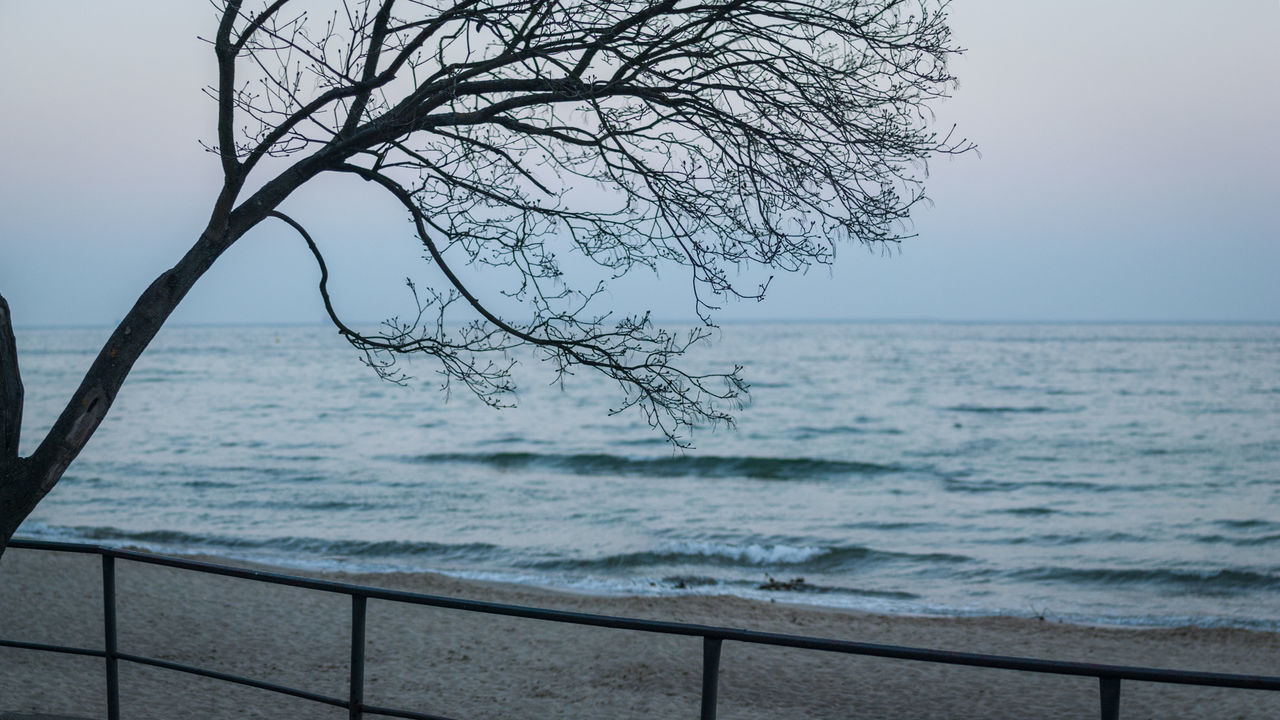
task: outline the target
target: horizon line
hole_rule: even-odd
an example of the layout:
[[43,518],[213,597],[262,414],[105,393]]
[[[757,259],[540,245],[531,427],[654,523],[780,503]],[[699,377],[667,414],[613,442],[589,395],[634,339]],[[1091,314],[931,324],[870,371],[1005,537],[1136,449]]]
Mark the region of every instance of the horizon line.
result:
[[[921,317],[897,318],[834,318],[812,317],[777,318],[730,318],[706,325],[696,318],[654,318],[651,323],[657,326],[663,325],[716,327],[727,326],[796,324],[825,325],[854,324],[1016,325],[1276,325],[1280,325],[1280,318],[1266,319],[1079,319],[1063,318],[1055,319],[943,318]],[[246,320],[242,321],[189,321],[166,323],[165,327],[185,328],[280,327],[333,327],[328,321],[280,320]],[[118,327],[117,323],[14,323],[14,330],[43,330],[106,329]],[[383,320],[364,320],[354,322],[360,325],[379,325]],[[462,324],[467,321],[446,324]]]

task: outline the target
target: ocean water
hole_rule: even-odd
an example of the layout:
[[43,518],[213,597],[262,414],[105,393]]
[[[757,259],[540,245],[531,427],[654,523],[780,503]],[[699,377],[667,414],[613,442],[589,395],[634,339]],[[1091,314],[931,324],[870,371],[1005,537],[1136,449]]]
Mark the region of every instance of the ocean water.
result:
[[[28,537],[90,541],[177,553],[213,553],[294,567],[384,571],[423,570],[607,594],[721,593],[893,613],[1040,616],[1078,622],[1157,625],[1194,624],[1280,629],[1280,325],[1142,325],[850,323],[729,325],[690,361],[701,368],[741,364],[753,391],[734,429],[697,430],[692,451],[676,451],[634,414],[608,415],[619,396],[605,382],[581,372],[559,386],[536,360],[521,369],[519,409],[493,411],[457,389],[446,397],[428,361],[407,366],[417,378],[407,389],[376,380],[332,330],[321,327],[179,327],[166,329],[139,363],[95,439],[19,532]],[[28,401],[23,452],[31,451],[109,332],[103,329],[20,330],[18,338]]]

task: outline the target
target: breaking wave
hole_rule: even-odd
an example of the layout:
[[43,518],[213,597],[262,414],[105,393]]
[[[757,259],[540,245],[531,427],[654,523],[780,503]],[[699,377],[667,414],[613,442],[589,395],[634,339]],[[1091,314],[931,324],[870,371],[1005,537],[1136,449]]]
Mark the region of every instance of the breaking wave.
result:
[[961,563],[971,561],[967,556],[944,553],[911,553],[883,551],[861,546],[831,547],[772,545],[739,545],[688,541],[668,543],[654,550],[607,555],[593,558],[557,559],[531,563],[531,567],[542,570],[573,571],[632,569],[660,566],[742,566],[767,568],[783,568],[789,571],[832,571],[889,562],[937,564]]

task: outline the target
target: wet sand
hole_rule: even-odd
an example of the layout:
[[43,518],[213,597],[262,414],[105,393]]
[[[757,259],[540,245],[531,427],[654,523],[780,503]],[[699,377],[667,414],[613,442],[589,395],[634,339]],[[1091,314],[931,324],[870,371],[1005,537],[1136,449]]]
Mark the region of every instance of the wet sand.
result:
[[[375,601],[368,602],[365,702],[455,718],[697,718],[703,654],[700,639],[593,628]],[[588,596],[521,586],[460,580],[426,573],[369,575],[286,571],[369,585],[496,602],[881,643],[1065,660],[1256,674],[1280,675],[1280,634],[1234,629],[1093,627],[1017,618],[946,618],[886,616],[791,605],[785,592],[773,603],[718,596],[627,598]],[[118,570],[119,649],[345,698],[348,682],[350,599],[343,596],[121,561]],[[881,718],[1098,717],[1097,680],[726,643],[721,660],[719,718]],[[99,557],[9,549],[0,562],[0,638],[98,648],[102,643],[101,578]],[[121,716],[128,718],[346,718],[344,710],[156,668],[121,663]],[[0,712],[105,718],[103,661],[0,647]],[[1121,718],[1280,718],[1280,693],[1125,682],[1122,693]]]

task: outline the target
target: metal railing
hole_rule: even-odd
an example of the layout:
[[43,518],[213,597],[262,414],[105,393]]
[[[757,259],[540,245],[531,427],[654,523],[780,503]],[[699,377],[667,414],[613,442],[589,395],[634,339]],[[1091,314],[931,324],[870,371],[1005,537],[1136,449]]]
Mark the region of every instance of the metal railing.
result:
[[[0,639],[0,646],[101,658],[105,659],[108,720],[120,719],[118,668],[121,661],[162,668],[265,690],[349,710],[351,720],[373,715],[423,720],[450,720],[437,715],[364,703],[364,663],[366,604],[371,599],[563,623],[703,638],[701,720],[715,720],[721,645],[728,641],[847,654],[1049,674],[1099,678],[1101,720],[1118,719],[1122,680],[1187,685],[1280,691],[1280,677],[1200,672],[1047,660],[865,643],[710,626],[570,612],[426,595],[287,575],[84,544],[14,539],[9,548],[101,555],[102,561],[105,648],[101,650]],[[117,559],[351,596],[350,690],[346,698],[332,697],[282,685],[120,651],[117,645],[115,563]]]

